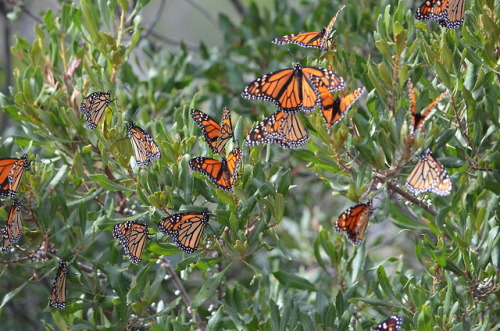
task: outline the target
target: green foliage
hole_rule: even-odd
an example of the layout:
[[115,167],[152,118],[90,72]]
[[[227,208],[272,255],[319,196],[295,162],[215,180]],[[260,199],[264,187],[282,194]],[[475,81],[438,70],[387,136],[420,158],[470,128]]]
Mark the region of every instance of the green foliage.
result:
[[[404,2],[387,1],[348,3],[336,22],[335,50],[321,53],[317,50],[270,44],[273,37],[300,31],[318,31],[339,9],[329,1],[302,2],[295,8],[280,0],[268,7],[250,3],[241,19],[220,14],[217,22],[225,43],[218,49],[202,43],[197,54],[184,45],[174,52],[148,40],[141,10],[149,1],[136,1],[133,9],[127,1],[80,1],[79,6],[63,1],[60,12],[46,10],[41,24],[35,24],[33,42],[18,37],[12,51],[16,60],[11,95],[0,95],[0,106],[15,123],[13,136],[0,139],[1,157],[19,156],[22,146],[34,161],[30,171],[25,173],[19,191],[24,197],[24,235],[17,249],[0,258],[0,285],[5,294],[0,305],[0,316],[5,330],[29,326],[63,329],[71,328],[232,329],[367,330],[395,312],[404,316],[404,330],[492,330],[500,326],[498,280],[499,257],[500,131],[498,46],[499,34],[498,2],[480,0],[468,5],[464,26],[456,31],[416,21]],[[247,132],[260,120],[276,110],[271,103],[242,100],[239,95],[247,83],[265,73],[292,66],[294,62],[331,68],[348,81],[348,91],[365,85],[368,93],[329,134],[318,111],[303,119],[311,137],[306,148],[287,151],[274,146],[245,148],[234,195],[219,190],[203,176],[189,171],[188,160],[211,152],[190,117],[188,109],[196,107],[219,119],[223,106],[231,108],[236,139],[242,146]],[[420,152],[430,147],[452,176],[453,194],[405,204],[408,194],[400,189]],[[195,255],[182,254],[155,226],[165,215],[184,210],[200,211],[206,206],[215,214]],[[377,207],[362,245],[354,247],[332,228],[335,220],[348,206],[373,197]],[[140,266],[123,257],[123,248],[110,234],[115,223],[137,219],[148,221],[151,235]],[[151,134],[162,150],[162,157],[143,170],[136,167],[124,124],[131,119]],[[442,104],[413,143],[409,143],[409,101],[405,85],[410,77],[417,91],[417,109],[422,110],[446,88],[450,93],[444,108]],[[78,108],[84,96],[96,91],[112,90],[113,101],[95,131],[88,130]],[[46,306],[59,258],[70,261],[67,308],[59,312]],[[0,218],[6,218],[10,202],[3,198]]]

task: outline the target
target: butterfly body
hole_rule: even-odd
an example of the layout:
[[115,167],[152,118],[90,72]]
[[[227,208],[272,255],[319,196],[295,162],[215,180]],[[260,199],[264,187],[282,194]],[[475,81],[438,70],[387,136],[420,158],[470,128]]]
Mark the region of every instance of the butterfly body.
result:
[[110,100],[111,92],[112,91],[104,92],[97,91],[87,96],[82,102],[80,106],[80,112],[86,116],[86,121],[88,128],[95,130],[108,104],[115,100]]
[[49,303],[49,307],[53,307],[61,310],[66,307],[66,283],[69,270],[66,262],[61,261],[58,268],[54,282],[52,287],[51,292]]
[[191,109],[191,116],[195,122],[202,131],[206,141],[212,150],[213,153],[218,154],[225,154],[225,147],[229,139],[233,138],[233,131],[231,122],[230,111],[226,106],[223,110],[222,124],[220,125],[208,115],[201,111],[196,109]]
[[233,192],[233,188],[237,177],[237,168],[242,158],[242,151],[238,148],[234,148],[229,154],[227,158],[223,157],[221,161],[210,158],[202,157],[197,157],[190,160],[189,165],[192,170],[199,172],[205,175],[218,187],[229,192]]
[[405,185],[408,191],[415,196],[423,193],[430,192],[441,196],[445,196],[451,194],[452,185],[450,177],[443,165],[436,159],[434,157],[429,149],[428,149],[419,156],[417,164],[408,177]]
[[144,250],[147,240],[149,233],[147,224],[142,224],[137,222],[129,221],[125,221],[115,225],[112,233],[114,238],[118,240],[124,247],[125,256],[126,254],[132,263],[137,264],[141,263],[142,254]]
[[150,163],[151,159],[161,159],[161,154],[160,149],[151,136],[147,133],[141,128],[135,125],[134,121],[129,121],[127,128],[127,135],[131,140],[136,162],[139,167],[146,167]]
[[354,244],[359,245],[363,238],[368,224],[369,218],[373,211],[372,201],[371,199],[366,203],[361,203],[351,207],[342,213],[337,220],[335,226],[335,230],[338,232],[344,232],[349,240]]
[[2,249],[3,252],[7,252],[11,246],[15,243],[21,238],[22,234],[23,225],[22,224],[22,214],[19,200],[14,200],[9,212],[8,218],[3,232]]
[[201,237],[206,226],[208,225],[209,221],[208,209],[206,209],[201,213],[178,213],[165,218],[159,223],[158,228],[159,231],[172,237],[178,248],[187,253],[191,254],[197,250]]
[[320,87],[320,93],[322,102],[321,107],[321,111],[326,124],[329,131],[331,130],[331,127],[343,119],[352,106],[360,97],[366,90],[364,87],[356,89],[351,93],[343,97],[338,97],[334,99],[331,93],[324,87]]
[[31,162],[27,159],[27,155],[25,153],[20,159],[10,158],[4,158],[0,159],[0,195],[17,199],[17,192],[22,176],[24,172],[29,166]]
[[401,315],[392,315],[391,317],[385,320],[376,326],[373,330],[374,331],[400,331],[403,323],[403,319]]
[[242,97],[246,99],[256,99],[275,103],[278,108],[283,111],[288,113],[297,111],[312,112],[321,102],[318,86],[324,86],[331,92],[339,91],[345,88],[345,82],[342,77],[330,70],[318,67],[302,67],[298,62],[295,67],[276,71],[265,75],[257,79],[248,85],[242,93]]

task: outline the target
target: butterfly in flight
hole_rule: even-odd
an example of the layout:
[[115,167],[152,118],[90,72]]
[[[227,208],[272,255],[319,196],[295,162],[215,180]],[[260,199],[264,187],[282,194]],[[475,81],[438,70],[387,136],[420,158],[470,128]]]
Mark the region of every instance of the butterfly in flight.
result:
[[345,87],[345,82],[343,78],[330,70],[318,67],[302,67],[298,62],[295,67],[279,70],[265,75],[257,79],[248,85],[242,93],[242,97],[250,100],[254,99],[272,102],[281,110],[288,113],[297,111],[310,112],[314,110],[317,105],[321,104],[320,94],[318,90],[318,86],[325,86],[331,92],[342,91]]
[[209,213],[208,209],[204,209],[202,213],[192,213],[188,212],[184,213],[178,213],[165,218],[159,223],[158,228],[159,231],[172,237],[175,243],[179,249],[189,254],[191,254],[196,251],[199,245],[202,234],[209,221]]
[[115,225],[112,233],[114,238],[118,240],[124,247],[125,256],[126,254],[133,264],[140,264],[142,256],[147,240],[149,233],[147,224],[142,224],[137,222],[131,221],[125,221]]
[[320,94],[321,100],[321,110],[322,114],[327,126],[329,132],[332,126],[342,120],[352,106],[360,97],[366,90],[364,87],[355,90],[347,95],[343,97],[337,97],[334,99],[331,93],[324,87],[319,87]]
[[8,252],[9,248],[21,238],[22,234],[23,227],[22,222],[22,214],[19,200],[14,200],[9,212],[8,218],[3,232],[2,249],[3,252]]
[[409,93],[410,101],[411,120],[410,135],[410,141],[414,140],[417,131],[422,129],[425,123],[430,117],[429,115],[431,111],[448,93],[448,91],[444,92],[439,96],[430,104],[425,108],[423,112],[417,112],[416,99],[413,85],[410,79],[409,79],[407,84]]
[[322,28],[320,32],[307,32],[295,34],[286,35],[281,37],[276,38],[271,42],[278,45],[289,44],[295,44],[307,48],[317,48],[327,52],[328,48],[328,41],[332,38],[331,36],[333,29],[335,23],[339,14],[344,8],[346,6],[342,6],[336,14],[331,20],[326,28]]
[[226,106],[223,111],[222,121],[221,126],[208,115],[201,111],[196,109],[191,109],[191,116],[195,122],[202,131],[206,141],[214,154],[225,154],[225,147],[227,143],[233,136],[233,131],[229,109]]
[[419,20],[426,20],[437,21],[439,25],[448,29],[456,29],[461,27],[464,21],[465,7],[465,0],[425,0],[421,6],[417,10],[414,17]]
[[349,240],[354,244],[359,245],[363,239],[369,220],[369,218],[373,211],[372,202],[372,198],[366,203],[361,203],[351,207],[342,213],[337,220],[335,226],[335,230],[338,232],[344,232]]
[[95,130],[108,104],[114,101],[110,99],[111,91],[103,92],[97,91],[87,96],[82,102],[80,106],[80,112],[86,116],[86,121],[88,128]]
[[210,158],[202,157],[197,157],[190,160],[189,165],[192,170],[199,172],[205,175],[218,187],[229,192],[233,192],[233,188],[237,177],[237,168],[242,158],[242,152],[240,148],[234,148],[229,154],[227,158],[223,157],[221,161]]
[[49,307],[53,307],[61,310],[66,307],[66,283],[69,269],[67,263],[61,260],[56,274],[56,275],[51,291],[49,303]]
[[308,138],[307,132],[303,126],[299,116],[297,113],[286,113],[282,111],[277,111],[277,112],[266,118],[247,134],[245,145],[248,146],[253,146],[274,143],[284,148],[297,148],[303,145],[307,142]]
[[444,167],[432,154],[430,149],[428,149],[419,156],[417,164],[408,177],[405,185],[408,191],[415,196],[423,193],[430,192],[442,196],[446,196],[451,193],[452,183],[448,173]]
[[147,133],[141,128],[135,125],[133,121],[128,121],[127,131],[128,129],[127,135],[131,140],[136,162],[139,167],[146,167],[150,163],[151,159],[161,159],[161,154],[160,149],[151,136]]
[[20,159],[12,158],[0,158],[0,195],[17,199],[17,192],[22,176],[24,172],[29,166],[31,162],[26,158],[28,157],[25,153]]
[[376,326],[373,330],[374,331],[398,331],[402,328],[403,319],[401,315],[392,315],[391,317],[385,320]]

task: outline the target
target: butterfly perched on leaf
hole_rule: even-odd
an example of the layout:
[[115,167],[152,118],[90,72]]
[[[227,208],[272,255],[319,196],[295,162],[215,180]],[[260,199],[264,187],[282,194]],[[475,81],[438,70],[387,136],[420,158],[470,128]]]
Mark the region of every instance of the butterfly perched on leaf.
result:
[[442,93],[421,112],[417,111],[416,99],[413,85],[410,79],[409,79],[407,84],[409,93],[410,101],[411,120],[410,135],[410,140],[414,140],[417,131],[422,129],[425,123],[430,117],[430,113],[435,106],[448,94],[448,90]]
[[15,199],[17,198],[18,189],[22,176],[24,172],[29,166],[31,162],[26,158],[28,157],[25,153],[20,159],[12,158],[0,158],[0,195],[8,197]]
[[360,97],[366,90],[364,87],[357,89],[343,97],[338,96],[335,99],[326,87],[319,87],[319,88],[321,100],[321,111],[329,132],[331,127],[337,123],[342,120],[352,106]]
[[373,211],[372,202],[372,198],[366,203],[361,203],[351,207],[342,213],[337,220],[335,226],[335,230],[338,232],[344,232],[349,240],[354,244],[359,245],[363,239],[369,220],[369,218]]
[[111,91],[103,92],[97,91],[87,96],[82,102],[80,106],[80,112],[86,116],[86,121],[88,128],[95,130],[105,110],[109,103],[113,102],[115,100],[111,100]]
[[152,159],[161,159],[161,154],[160,149],[151,136],[147,133],[141,128],[135,125],[134,121],[129,121],[127,128],[127,135],[131,140],[136,162],[139,167],[145,167],[149,164]]
[[11,246],[15,243],[21,238],[22,234],[23,227],[22,222],[22,214],[19,200],[14,200],[9,212],[6,224],[3,232],[2,245],[2,251],[7,252]]
[[373,331],[397,331],[401,330],[403,319],[401,315],[392,315],[391,317],[383,321],[374,328]]
[[456,29],[461,27],[464,21],[465,9],[465,0],[425,0],[417,10],[414,17],[419,20],[429,20],[438,22],[438,24],[448,29]]
[[242,150],[239,148],[234,148],[225,159],[223,156],[221,161],[210,158],[202,157],[197,157],[190,160],[189,165],[192,170],[199,172],[205,175],[218,187],[229,192],[233,192],[233,188],[237,177],[237,168],[242,158]]
[[140,264],[142,256],[147,240],[149,233],[147,224],[142,224],[137,222],[131,221],[125,221],[115,225],[112,233],[114,238],[118,240],[124,247],[125,256],[126,254],[132,263],[136,264]]
[[286,113],[282,111],[277,111],[277,112],[266,118],[247,134],[245,145],[248,146],[254,146],[264,144],[269,144],[273,143],[285,148],[297,148],[303,145],[307,142],[308,138],[307,132],[303,126],[300,118],[297,113]]
[[446,196],[451,193],[452,183],[449,174],[442,164],[433,156],[430,149],[428,149],[418,157],[418,160],[416,165],[408,177],[405,185],[409,192],[415,196],[423,193],[430,192],[442,196]]
[[51,291],[49,303],[49,307],[53,307],[61,310],[66,307],[66,286],[67,278],[69,270],[67,262],[61,261],[60,262],[56,275]]
[[209,212],[206,208],[202,213],[193,213],[187,212],[174,214],[165,218],[159,223],[158,228],[159,231],[172,237],[175,243],[179,249],[189,254],[194,253],[197,249],[203,232],[209,221]]
[[201,111],[196,109],[191,109],[191,116],[195,122],[202,131],[206,141],[212,150],[213,153],[218,154],[225,154],[225,147],[227,143],[233,136],[233,131],[229,109],[226,106],[223,110],[222,121],[220,125],[208,115]]
[[272,43],[280,45],[287,44],[295,44],[307,48],[317,48],[327,52],[328,48],[328,41],[330,40],[334,25],[340,12],[344,9],[343,5],[333,18],[332,18],[327,27],[323,28],[320,32],[307,32],[287,35],[273,39]]
[[345,87],[345,82],[343,78],[330,70],[318,67],[302,67],[298,62],[294,68],[284,69],[269,73],[257,79],[248,85],[242,93],[242,97],[250,100],[254,99],[272,102],[281,110],[285,112],[294,112],[298,111],[309,112],[313,111],[317,105],[321,104],[320,94],[318,90],[318,86],[324,86],[331,92],[342,91]]

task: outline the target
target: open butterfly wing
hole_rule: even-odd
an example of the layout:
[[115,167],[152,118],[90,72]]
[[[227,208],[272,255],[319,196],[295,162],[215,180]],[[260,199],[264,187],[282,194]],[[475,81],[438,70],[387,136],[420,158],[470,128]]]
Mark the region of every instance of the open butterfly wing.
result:
[[369,218],[373,211],[372,200],[370,200],[366,203],[361,203],[349,208],[343,213],[340,216],[337,220],[335,226],[335,230],[338,232],[344,232],[349,240],[354,244],[359,245],[363,239],[369,220]]
[[366,90],[364,87],[356,89],[351,93],[344,97],[338,97],[334,99],[332,95],[326,87],[320,86],[319,89],[322,102],[321,112],[326,123],[328,129],[330,132],[331,127],[337,123],[344,118],[347,113],[352,106],[360,97]]
[[373,331],[400,331],[403,323],[403,319],[401,315],[392,315],[391,317],[383,321],[374,328]]

